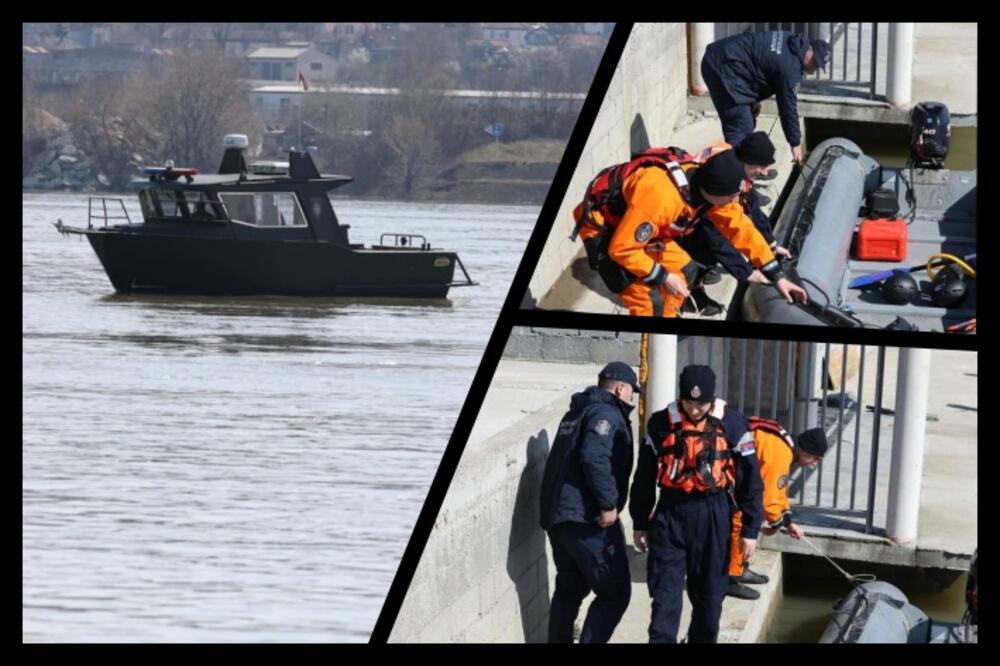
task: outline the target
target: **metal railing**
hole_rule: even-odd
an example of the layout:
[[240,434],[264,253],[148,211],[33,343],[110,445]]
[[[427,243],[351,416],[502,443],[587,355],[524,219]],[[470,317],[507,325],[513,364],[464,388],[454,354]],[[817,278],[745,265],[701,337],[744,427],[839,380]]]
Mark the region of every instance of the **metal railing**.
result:
[[[406,249],[414,249],[427,250],[431,249],[429,244],[424,236],[417,234],[395,233],[381,233],[379,245],[383,247],[388,247]],[[385,242],[387,238],[391,240],[391,246]]]
[[[717,394],[744,414],[779,419],[793,436],[813,427],[823,427],[829,442],[829,452],[815,469],[793,467],[788,493],[793,504],[809,509],[810,518],[828,526],[868,533],[884,530],[888,485],[877,483],[880,463],[884,471],[891,452],[891,435],[884,446],[883,415],[892,414],[883,404],[886,348],[882,347],[762,340],[694,338],[679,339],[678,366],[696,363],[712,366],[717,375]],[[875,354],[875,369],[872,373],[868,356]]]
[[[824,71],[803,77],[802,88],[804,92],[827,95],[862,97],[869,99],[884,98],[887,64],[886,51],[888,23],[846,23],[824,22],[819,23],[728,23],[716,24],[716,39],[742,32],[756,32],[783,30],[805,35],[811,39],[823,39],[831,45],[831,59]],[[880,46],[883,53],[880,58]]]
[[[128,224],[132,224],[123,199],[118,197],[108,197],[92,196],[88,198],[88,229],[93,228],[93,220],[99,220],[103,221],[103,226],[107,228],[108,220],[115,220],[124,219]],[[120,205],[123,215],[109,214],[108,205],[109,202],[116,202]],[[101,210],[94,212],[94,204],[95,200],[101,203]],[[115,213],[114,208],[112,205],[112,213]]]

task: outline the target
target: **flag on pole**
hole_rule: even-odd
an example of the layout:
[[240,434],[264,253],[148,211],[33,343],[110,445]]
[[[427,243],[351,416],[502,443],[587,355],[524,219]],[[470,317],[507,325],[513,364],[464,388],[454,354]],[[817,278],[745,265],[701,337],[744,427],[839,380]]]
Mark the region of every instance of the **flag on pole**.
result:
[[298,74],[298,78],[299,82],[302,86],[303,89],[307,91],[308,90],[308,86],[306,80],[304,76],[300,71]]

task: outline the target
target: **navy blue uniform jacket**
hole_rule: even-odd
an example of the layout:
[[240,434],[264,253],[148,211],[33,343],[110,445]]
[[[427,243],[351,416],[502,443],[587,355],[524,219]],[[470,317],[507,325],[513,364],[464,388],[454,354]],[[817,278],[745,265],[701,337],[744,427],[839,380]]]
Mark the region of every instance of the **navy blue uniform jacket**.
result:
[[711,43],[706,50],[704,59],[719,75],[729,94],[737,104],[751,104],[775,96],[784,134],[789,144],[795,147],[802,142],[798,123],[796,85],[800,82],[803,72],[802,60],[810,45],[805,36],[785,31],[771,31],[736,35]]
[[562,420],[545,465],[541,492],[540,523],[545,530],[558,523],[568,521],[583,523],[596,522],[602,509],[623,511],[627,499],[629,478],[633,469],[634,453],[629,415],[633,408],[605,390],[593,386],[572,396],[569,410]]

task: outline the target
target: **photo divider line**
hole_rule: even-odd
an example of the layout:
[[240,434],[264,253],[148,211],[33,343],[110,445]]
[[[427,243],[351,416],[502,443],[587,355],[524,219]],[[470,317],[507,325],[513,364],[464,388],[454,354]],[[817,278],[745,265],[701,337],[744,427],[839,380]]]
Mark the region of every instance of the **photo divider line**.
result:
[[969,351],[979,351],[979,336],[921,332],[893,331],[859,328],[810,326],[752,322],[653,317],[535,309],[518,312],[516,325],[539,328],[609,331],[704,337],[777,340],[792,340],[804,342],[822,342]]
[[387,643],[391,632],[436,519],[512,329],[519,315],[520,305],[572,177],[632,28],[632,23],[620,23],[615,26],[557,171],[502,308],[443,456],[371,635],[369,643]]

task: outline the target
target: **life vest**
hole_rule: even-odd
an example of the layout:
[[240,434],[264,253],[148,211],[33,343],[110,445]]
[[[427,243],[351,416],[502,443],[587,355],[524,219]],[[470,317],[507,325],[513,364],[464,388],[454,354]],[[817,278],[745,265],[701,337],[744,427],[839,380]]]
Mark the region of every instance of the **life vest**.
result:
[[682,165],[696,165],[695,157],[678,147],[653,147],[633,156],[630,162],[610,166],[600,171],[588,185],[583,200],[573,211],[576,228],[572,236],[574,240],[581,227],[587,225],[609,236],[625,214],[627,205],[622,193],[624,183],[637,169],[651,167],[664,169],[686,203],[698,211],[690,220],[685,217],[670,224],[664,231],[667,237],[679,237],[688,233],[708,205],[703,204],[699,207],[694,201],[689,182]]
[[750,430],[755,433],[758,431],[764,431],[778,436],[794,451],[795,446],[790,434],[783,427],[779,421],[758,416],[752,416],[748,418]]
[[723,490],[735,484],[735,464],[722,425],[726,402],[716,398],[708,415],[698,424],[693,424],[682,411],[677,401],[668,404],[667,410],[670,427],[669,432],[659,448],[659,464],[658,480],[661,487],[668,489],[680,489],[687,493]]

